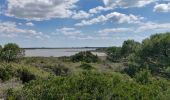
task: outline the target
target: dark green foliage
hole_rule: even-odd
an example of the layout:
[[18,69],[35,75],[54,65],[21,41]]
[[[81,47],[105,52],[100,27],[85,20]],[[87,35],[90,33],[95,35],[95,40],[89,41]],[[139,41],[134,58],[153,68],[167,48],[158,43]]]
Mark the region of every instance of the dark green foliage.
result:
[[151,78],[150,80],[151,76],[151,74],[149,70],[147,69],[142,69],[142,70],[137,73],[136,73],[135,77],[136,81],[142,84],[146,84],[150,82]]
[[140,65],[136,64],[138,63],[132,62],[127,65],[129,66],[122,71],[124,72],[130,76],[132,77],[136,74],[135,73],[139,72],[140,68]]
[[15,91],[11,88],[7,90],[6,93],[6,98],[7,96],[6,100],[17,100],[16,93],[17,95],[17,91]]
[[70,69],[61,64],[57,64],[59,65],[57,67],[53,67],[52,69],[55,74],[55,75],[60,76],[65,76],[69,74],[70,73]]
[[19,77],[22,82],[25,83],[32,81],[30,80],[35,80],[36,78],[36,76],[28,71],[27,69],[22,69],[18,70]]
[[128,59],[128,57],[134,54],[138,51],[140,50],[141,46],[141,44],[140,43],[133,40],[127,40],[126,42],[125,40],[122,47],[112,47],[107,49],[107,53],[108,57],[107,55],[108,60],[115,62],[120,62],[124,60]]
[[120,62],[121,58],[122,58],[121,53],[121,47],[110,47],[112,48],[108,48],[107,51],[107,56],[108,54],[107,59],[114,62]]
[[86,52],[81,52],[76,54],[72,56],[71,55],[71,60],[74,62],[82,62],[91,63],[95,63],[99,61],[99,57],[98,59],[97,55],[93,55],[90,51],[84,51]]
[[84,63],[79,66],[79,67],[85,70],[89,70],[94,69],[90,64]]
[[170,52],[169,54],[170,48],[170,33],[167,33],[163,34],[159,34],[153,35],[149,38],[144,40],[140,48],[134,55],[134,56],[129,59],[130,65],[129,63],[129,68],[125,69],[126,72],[128,72],[128,74],[132,76],[134,75],[142,69],[144,69],[148,68],[153,73],[158,75],[165,76],[169,77],[168,70],[168,69],[170,66]]
[[168,89],[170,85],[169,84],[166,80],[160,79],[162,80],[156,79],[158,80],[151,80],[151,82],[145,85],[141,84],[142,83],[137,83],[132,79],[125,75],[118,74],[116,73],[110,74],[93,72],[88,71],[90,72],[84,72],[78,75],[69,76],[65,77],[59,77],[53,78],[46,80],[39,80],[33,81],[26,85],[23,89],[18,96],[19,99],[26,100],[30,99],[49,100],[63,100],[61,99],[68,100],[119,100],[159,100],[161,99],[166,100],[170,98],[169,93],[170,93],[169,89]]
[[14,77],[16,73],[14,69],[9,65],[0,65],[0,78],[1,80],[6,81]]
[[140,49],[140,43],[133,40],[126,40],[128,41],[124,41],[123,46],[122,44],[121,55],[124,57],[128,57],[130,54],[135,53]]
[[70,61],[70,57],[62,56],[64,57],[58,57],[58,59],[64,62],[69,62]]
[[144,63],[142,64],[148,65],[151,70],[155,72],[159,72],[164,70],[165,69],[170,66],[170,33],[165,33],[167,34],[157,34],[150,37],[150,39],[147,39],[143,41],[143,43],[141,51],[139,52],[139,56]]
[[0,52],[2,50],[2,46],[0,44]]
[[23,56],[24,53],[22,49],[20,49],[20,48],[17,44],[11,43],[9,43],[5,45],[4,48],[2,48],[0,55],[1,59],[7,61],[8,62],[13,61]]

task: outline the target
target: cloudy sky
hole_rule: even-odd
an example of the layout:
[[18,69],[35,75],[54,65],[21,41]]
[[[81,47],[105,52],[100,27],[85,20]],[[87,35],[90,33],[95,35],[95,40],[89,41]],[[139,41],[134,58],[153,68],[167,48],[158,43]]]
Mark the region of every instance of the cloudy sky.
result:
[[93,46],[97,47],[102,46],[120,46],[124,40],[133,39],[141,42],[143,39],[148,37],[153,34],[163,32],[170,32],[170,0],[0,0],[0,44],[2,45],[6,43],[13,42],[18,44],[23,47],[72,47]]

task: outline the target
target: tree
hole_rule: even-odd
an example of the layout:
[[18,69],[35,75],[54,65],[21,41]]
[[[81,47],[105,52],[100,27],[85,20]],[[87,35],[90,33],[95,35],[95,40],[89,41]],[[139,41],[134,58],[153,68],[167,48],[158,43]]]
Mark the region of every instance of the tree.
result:
[[0,44],[0,50],[2,50],[2,46]]
[[126,40],[128,41],[124,41],[121,51],[121,55],[126,58],[127,57],[131,54],[137,52],[138,51],[140,47],[140,43],[133,40]]
[[24,51],[16,44],[12,43],[9,43],[5,45],[3,49],[2,47],[1,54],[1,59],[7,61],[8,62],[13,61],[23,56],[24,55]]
[[132,58],[133,59],[128,61],[131,63],[127,66],[130,66],[124,71],[126,72],[132,76],[134,76],[134,73],[139,72],[141,68],[142,69],[146,69],[146,67],[152,72],[150,73],[158,74],[162,76],[167,76],[169,77],[170,59],[170,33],[163,33],[165,34],[160,33],[162,34],[157,34],[153,35],[149,38],[145,39],[142,43],[140,49],[136,52]]
[[170,33],[167,33],[163,34],[159,34],[153,35],[148,39],[146,39],[143,41],[142,48],[139,53],[139,55],[141,59],[141,64],[145,64],[145,65],[149,66],[150,70],[151,70],[158,73],[159,72],[164,70],[168,67],[170,66]]
[[107,53],[108,57],[107,55],[107,59],[111,61],[116,62],[120,61],[121,57],[121,47],[110,47],[112,48],[108,48]]

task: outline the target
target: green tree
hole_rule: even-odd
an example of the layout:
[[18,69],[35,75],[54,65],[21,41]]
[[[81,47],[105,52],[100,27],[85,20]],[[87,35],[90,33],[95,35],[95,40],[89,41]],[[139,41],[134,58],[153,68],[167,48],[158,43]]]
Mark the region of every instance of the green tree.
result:
[[170,65],[170,33],[166,33],[164,34],[160,34],[152,35],[149,39],[145,39],[143,42],[141,52],[140,50],[139,55],[141,59],[141,64],[142,66],[145,65],[149,66],[150,70],[152,70],[154,72],[158,73],[163,71],[169,67]]
[[108,56],[107,57],[108,60],[115,62],[119,62],[121,58],[121,47],[110,47],[112,48],[108,48],[107,53]]
[[2,50],[2,46],[0,44],[0,50]]
[[150,70],[151,70],[152,73],[161,75],[162,76],[169,76],[169,70],[168,72],[170,65],[170,33],[160,33],[162,34],[157,34],[153,35],[149,38],[145,39],[142,43],[142,44],[140,48],[131,58],[131,59],[132,60],[128,59],[130,63],[129,64],[129,68],[126,69],[125,72],[128,72],[129,75],[134,76],[135,73],[140,71],[140,69],[146,69],[146,67]]
[[128,41],[124,41],[123,46],[122,44],[121,55],[126,58],[126,56],[127,58],[130,54],[135,53],[139,50],[140,46],[140,43],[133,40],[126,40]]
[[23,56],[24,55],[24,51],[16,44],[12,43],[9,43],[5,45],[3,49],[2,47],[1,54],[1,59],[7,61],[8,62],[13,61]]

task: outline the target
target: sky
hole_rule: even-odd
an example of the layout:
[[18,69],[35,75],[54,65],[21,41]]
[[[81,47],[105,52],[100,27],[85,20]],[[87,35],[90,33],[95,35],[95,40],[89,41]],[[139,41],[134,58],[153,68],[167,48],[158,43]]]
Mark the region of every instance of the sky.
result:
[[117,46],[121,46],[124,40],[133,39],[140,42],[144,39],[152,35],[157,33],[170,32],[170,0],[0,0],[0,44],[3,45],[7,43],[16,43],[22,47],[100,47]]

